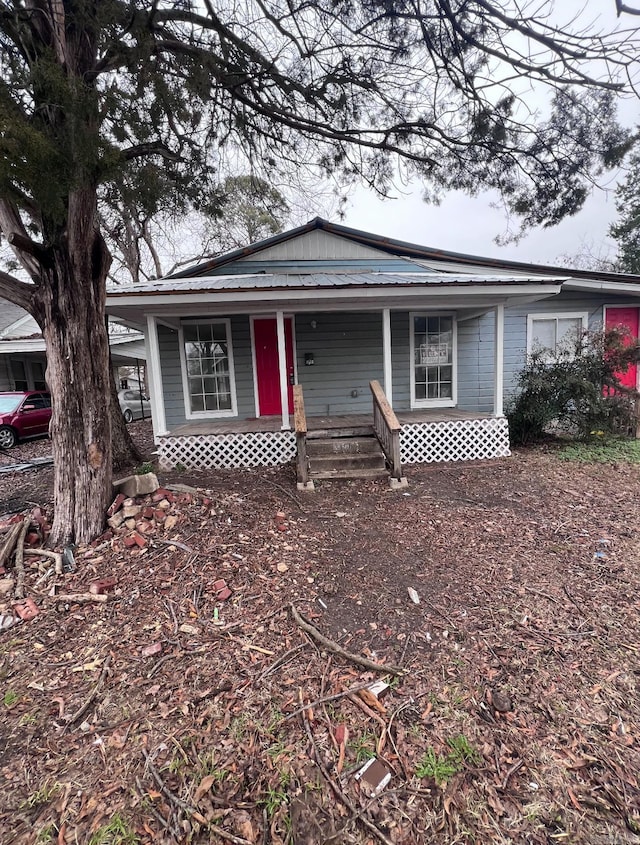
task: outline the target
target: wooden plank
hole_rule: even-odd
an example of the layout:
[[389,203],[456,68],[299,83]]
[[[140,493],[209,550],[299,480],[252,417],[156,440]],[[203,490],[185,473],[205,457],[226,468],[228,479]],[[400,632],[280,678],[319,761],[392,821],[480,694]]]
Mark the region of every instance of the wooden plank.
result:
[[307,434],[307,425],[305,411],[304,399],[302,386],[299,384],[293,384],[293,391],[294,419],[294,427],[297,434]]

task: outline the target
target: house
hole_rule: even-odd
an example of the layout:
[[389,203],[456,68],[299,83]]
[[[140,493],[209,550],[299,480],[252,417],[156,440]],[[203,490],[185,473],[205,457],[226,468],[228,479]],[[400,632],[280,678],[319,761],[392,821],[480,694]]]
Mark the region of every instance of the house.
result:
[[[47,390],[45,377],[46,365],[46,354],[45,343],[38,325],[31,315],[20,307],[4,299],[0,299],[0,391]],[[110,328],[110,344],[115,381],[119,384],[118,369],[125,366],[134,368],[136,373],[144,367],[145,349],[143,334],[113,324]]]
[[162,466],[240,467],[275,465],[298,457],[298,482],[307,487],[314,478],[331,477],[338,471],[331,461],[343,454],[343,475],[361,475],[369,459],[370,476],[381,473],[379,443],[396,483],[402,483],[402,464],[499,457],[509,455],[508,425],[502,410],[529,349],[537,345],[555,346],[570,332],[612,321],[626,321],[637,336],[640,277],[553,268],[452,253],[369,234],[316,218],[307,224],[192,267],[162,280],[114,289],[107,297],[108,313],[145,332],[155,439]]

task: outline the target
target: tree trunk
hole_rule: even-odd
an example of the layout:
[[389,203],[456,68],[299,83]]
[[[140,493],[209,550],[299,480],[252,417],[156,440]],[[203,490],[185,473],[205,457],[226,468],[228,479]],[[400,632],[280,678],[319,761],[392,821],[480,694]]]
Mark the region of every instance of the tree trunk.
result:
[[52,257],[51,265],[43,268],[36,300],[39,321],[42,326],[47,350],[47,382],[52,395],[52,417],[51,430],[54,465],[54,517],[49,543],[54,546],[75,542],[84,545],[102,532],[107,508],[112,492],[111,421],[111,381],[108,338],[105,322],[105,281],[111,258],[96,225],[96,191],[85,187],[70,194],[66,229],[48,238]]
[[113,373],[113,369],[110,363],[111,379],[111,417],[112,439],[112,465],[114,470],[140,463],[142,459],[142,455],[133,441],[118,402],[117,387]]

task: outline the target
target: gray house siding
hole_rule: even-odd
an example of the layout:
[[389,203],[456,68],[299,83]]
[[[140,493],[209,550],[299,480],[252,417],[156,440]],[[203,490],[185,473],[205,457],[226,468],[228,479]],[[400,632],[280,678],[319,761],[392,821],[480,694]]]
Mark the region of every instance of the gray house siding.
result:
[[495,323],[494,312],[458,323],[458,395],[457,407],[463,410],[489,412],[493,411],[494,393],[494,375]]
[[[306,412],[309,416],[336,415],[350,413],[368,413],[371,409],[370,379],[383,379],[382,330],[382,318],[379,312],[356,313],[322,313],[298,315],[296,319],[296,338],[298,379],[303,388]],[[313,366],[305,366],[305,356],[312,352],[315,362]],[[312,320],[317,324],[315,329],[311,327]]]

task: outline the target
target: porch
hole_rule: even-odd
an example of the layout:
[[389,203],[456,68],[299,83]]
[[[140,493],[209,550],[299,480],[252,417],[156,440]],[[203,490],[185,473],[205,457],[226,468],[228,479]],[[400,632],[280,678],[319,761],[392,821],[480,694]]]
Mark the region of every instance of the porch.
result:
[[[249,419],[203,420],[191,421],[177,426],[166,434],[157,438],[160,467],[168,469],[180,464],[186,467],[211,469],[274,466],[294,460],[297,454],[295,430],[282,430],[282,416]],[[485,459],[510,456],[508,425],[505,418],[486,413],[467,411],[454,408],[434,408],[398,412],[400,461],[405,464]],[[306,432],[309,439],[340,431],[354,436],[374,433],[374,414],[373,413],[306,417]]]

